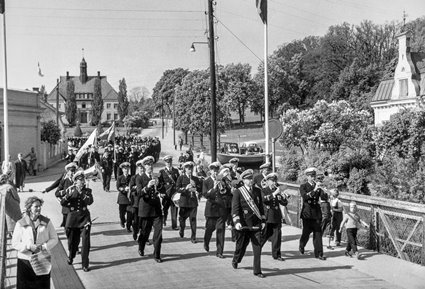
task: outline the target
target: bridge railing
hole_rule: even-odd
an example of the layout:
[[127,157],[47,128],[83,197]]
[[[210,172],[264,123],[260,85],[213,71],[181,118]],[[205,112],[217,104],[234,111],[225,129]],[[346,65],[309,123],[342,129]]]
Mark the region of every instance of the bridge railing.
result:
[[7,259],[6,252],[7,244],[6,229],[7,231],[6,224],[5,202],[5,194],[0,194],[0,248],[0,287],[1,289],[5,288],[6,268],[6,263]]
[[[425,265],[425,205],[377,197],[342,192],[339,197],[344,206],[344,210],[347,211],[350,201],[355,201],[359,210],[359,214],[364,221],[369,224],[369,229],[360,229],[358,233],[358,243],[365,248],[400,258],[404,260],[423,265]],[[291,225],[298,227],[302,226],[300,219],[300,213],[302,206],[302,200],[299,193],[299,185],[296,184],[284,183],[288,186],[287,193],[291,195],[287,207]],[[343,232],[343,238],[346,239],[345,232]]]

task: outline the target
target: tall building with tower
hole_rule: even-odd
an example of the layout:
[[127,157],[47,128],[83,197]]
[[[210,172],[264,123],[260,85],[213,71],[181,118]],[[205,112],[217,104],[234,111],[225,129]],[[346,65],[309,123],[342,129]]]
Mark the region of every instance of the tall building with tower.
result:
[[[65,113],[65,105],[67,98],[67,83],[71,80],[74,84],[74,92],[76,97],[77,109],[77,119],[81,124],[86,125],[91,124],[91,104],[93,99],[95,79],[99,78],[101,82],[101,91],[104,104],[103,114],[102,112],[101,122],[117,120],[119,119],[118,112],[118,94],[108,81],[106,76],[102,75],[99,70],[95,76],[89,76],[87,68],[88,66],[86,61],[83,57],[80,63],[80,74],[77,76],[73,76],[67,71],[65,76],[60,76],[59,81],[59,104],[58,109],[60,113]],[[56,108],[57,104],[57,92],[56,87],[48,94],[47,101],[50,105]],[[64,114],[62,116],[62,121],[66,124],[68,123]]]

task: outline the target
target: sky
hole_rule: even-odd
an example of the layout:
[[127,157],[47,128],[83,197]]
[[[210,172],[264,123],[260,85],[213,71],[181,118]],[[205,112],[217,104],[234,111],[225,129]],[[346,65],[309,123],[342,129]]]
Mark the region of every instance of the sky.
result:
[[[83,55],[87,63],[89,75],[97,75],[98,71],[107,76],[112,86],[117,90],[120,79],[125,78],[129,89],[143,85],[151,92],[165,70],[181,67],[191,70],[209,68],[209,51],[207,45],[195,44],[196,52],[190,52],[191,42],[206,42],[207,16],[207,0],[29,0],[6,0],[6,28],[8,87],[18,89],[30,89],[44,85],[49,92],[53,88],[59,76],[64,76],[68,70],[71,75],[79,75],[79,65]],[[268,0],[268,27],[269,55],[283,44],[312,35],[323,36],[330,26],[347,22],[355,25],[364,20],[370,20],[377,24],[383,24],[393,21],[401,21],[405,10],[408,22],[425,15],[425,1],[419,0]],[[217,19],[215,27],[216,41],[216,63],[224,65],[231,63],[250,63],[254,75],[264,55],[264,28],[255,6],[255,0],[216,0],[215,15]],[[0,87],[4,86],[3,69],[0,75]],[[38,62],[45,77],[38,76]],[[3,44],[2,44],[0,64],[3,68]]]

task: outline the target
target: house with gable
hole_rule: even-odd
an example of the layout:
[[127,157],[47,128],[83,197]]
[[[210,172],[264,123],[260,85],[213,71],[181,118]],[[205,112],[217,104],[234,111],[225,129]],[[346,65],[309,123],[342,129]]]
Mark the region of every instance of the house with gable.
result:
[[410,39],[410,33],[406,31],[401,33],[397,36],[399,47],[398,60],[393,79],[386,79],[381,81],[375,94],[371,101],[371,106],[374,110],[375,126],[380,126],[385,121],[389,120],[391,115],[396,113],[403,109],[410,108],[417,108],[425,95],[425,53],[411,52]]
[[[61,114],[63,123],[67,124],[65,112],[65,105],[67,98],[67,81],[74,81],[74,92],[76,97],[77,107],[77,120],[83,125],[89,125],[91,122],[91,104],[94,94],[94,87],[95,79],[98,78],[101,80],[101,91],[104,104],[104,108],[102,113],[101,122],[117,120],[119,119],[118,112],[118,94],[108,81],[106,76],[100,74],[99,70],[95,76],[89,76],[87,72],[87,63],[84,58],[80,63],[80,76],[70,76],[68,70],[65,76],[60,76],[58,86],[59,84],[59,100],[58,109]],[[47,102],[56,109],[57,103],[57,92],[56,87],[48,94]]]

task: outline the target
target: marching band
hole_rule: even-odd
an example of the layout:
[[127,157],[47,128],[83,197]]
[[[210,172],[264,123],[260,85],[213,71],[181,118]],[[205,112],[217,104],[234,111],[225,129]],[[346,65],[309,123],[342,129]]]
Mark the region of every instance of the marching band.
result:
[[[245,254],[247,247],[251,241],[254,255],[253,274],[261,278],[265,277],[261,270],[261,251],[268,239],[272,243],[272,257],[276,260],[283,261],[281,249],[282,206],[286,206],[288,197],[277,183],[277,174],[271,172],[271,163],[265,163],[260,168],[260,173],[254,176],[252,169],[242,171],[238,164],[239,160],[235,158],[231,159],[228,164],[213,162],[208,167],[208,174],[194,171],[195,163],[187,160],[178,168],[173,167],[173,157],[169,155],[162,157],[165,165],[156,175],[153,170],[153,165],[157,159],[153,156],[138,153],[134,144],[126,157],[123,147],[117,147],[118,151],[112,160],[113,146],[107,145],[99,164],[102,168],[102,176],[109,175],[109,181],[115,165],[118,210],[121,227],[131,233],[138,246],[138,254],[143,258],[146,245],[150,245],[149,237],[153,228],[153,257],[156,262],[161,263],[162,231],[170,214],[171,228],[179,231],[179,236],[184,239],[187,218],[191,229],[190,242],[197,243],[196,233],[198,204],[202,197],[206,199],[204,215],[206,220],[203,241],[204,250],[209,252],[211,239],[215,230],[216,237],[216,256],[223,260],[226,226],[231,230],[232,240],[235,244],[235,251],[231,263],[233,268],[237,269]],[[56,195],[62,205],[63,222],[68,240],[68,263],[72,264],[77,252],[81,237],[83,246],[81,252],[83,271],[89,272],[90,229],[92,222],[88,208],[93,202],[92,190],[86,186],[85,179],[93,176],[87,170],[77,170],[76,162],[69,162],[65,167],[65,172],[62,177],[43,192],[57,188]],[[109,192],[109,183],[103,180],[104,191]]]

